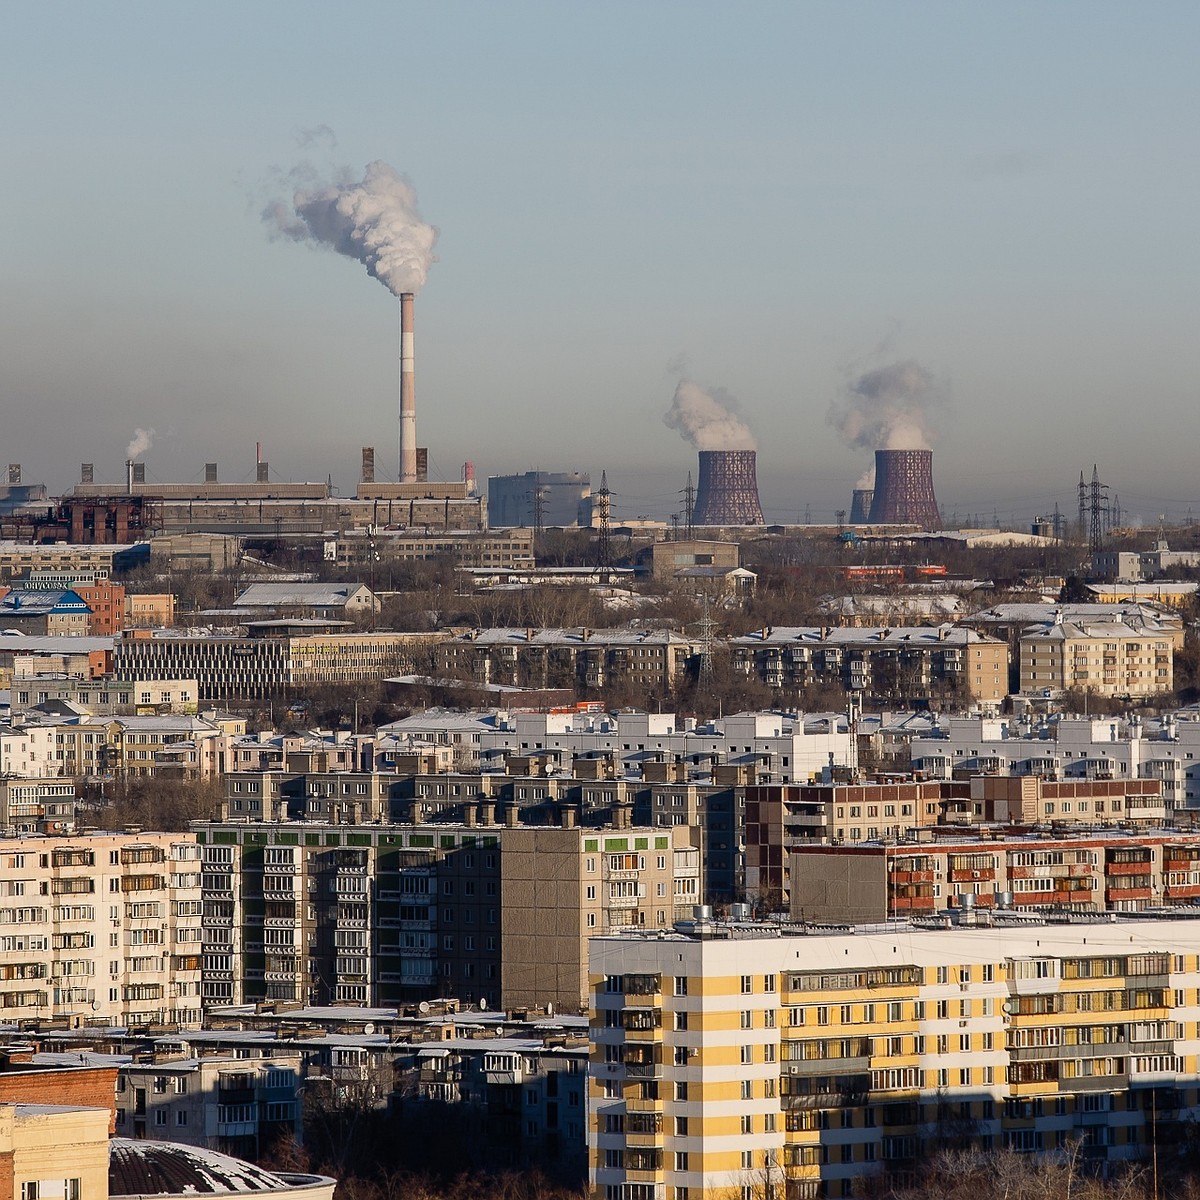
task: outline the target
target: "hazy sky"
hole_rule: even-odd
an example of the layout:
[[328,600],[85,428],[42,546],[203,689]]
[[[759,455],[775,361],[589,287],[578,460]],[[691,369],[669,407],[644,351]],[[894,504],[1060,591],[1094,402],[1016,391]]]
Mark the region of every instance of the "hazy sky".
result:
[[323,172],[384,159],[413,182],[423,217],[439,228],[438,259],[417,302],[418,432],[442,479],[473,458],[480,476],[525,469],[608,471],[619,516],[672,511],[695,453],[663,420],[681,374],[732,394],[759,441],[759,477],[769,521],[842,509],[870,454],[845,447],[826,417],[862,373],[903,359],[920,363],[949,398],[936,417],[935,483],[947,515],[1075,507],[1073,483],[1094,461],[1132,513],[1200,511],[1196,467],[1200,295],[1198,146],[1200,5],[1181,3],[624,2],[140,3],[4,3],[0,73],[0,456],[58,489],[75,482],[80,460],[115,481],[135,426],[154,427],[148,479],[191,480],[214,458],[225,480],[253,478],[255,440],[279,477],[356,483],[361,445],[375,444],[380,477],[395,476],[397,304],[348,258],[267,237],[259,215],[281,173],[305,160]]

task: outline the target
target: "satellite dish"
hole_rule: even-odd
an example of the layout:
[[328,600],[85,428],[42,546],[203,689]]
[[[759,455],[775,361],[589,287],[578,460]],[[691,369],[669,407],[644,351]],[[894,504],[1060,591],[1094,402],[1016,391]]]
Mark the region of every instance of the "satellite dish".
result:
[[418,1011],[423,1015],[427,1015],[430,1011],[430,1006],[428,1001],[421,1001],[418,1006]]
[[373,1022],[369,1022],[364,1025],[363,1029],[364,1035],[370,1036],[374,1034],[376,1028]]
[[481,1011],[486,1011],[488,1007],[488,1003],[485,996],[479,1000],[478,1006]]

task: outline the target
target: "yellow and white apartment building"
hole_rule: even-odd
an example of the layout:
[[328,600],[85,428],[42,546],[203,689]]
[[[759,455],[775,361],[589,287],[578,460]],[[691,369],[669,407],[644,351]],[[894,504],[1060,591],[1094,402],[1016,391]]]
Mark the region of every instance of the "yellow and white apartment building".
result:
[[1153,695],[1173,689],[1173,640],[1167,633],[1152,634],[1119,621],[1084,623],[1060,621],[1027,631],[1019,640],[1020,693],[1028,695],[1044,691],[1057,692],[1070,689],[1114,696]]
[[848,1196],[866,1176],[910,1170],[938,1147],[963,1144],[1035,1153],[1079,1143],[1085,1159],[1102,1162],[1148,1156],[1152,1139],[1167,1147],[1200,1111],[1200,919],[1099,918],[1073,925],[1028,923],[930,930],[904,926],[806,934],[769,927],[732,927],[697,921],[671,934],[598,937],[591,944],[593,1058],[589,1083],[588,1139],[591,1194],[603,1200],[746,1200]]

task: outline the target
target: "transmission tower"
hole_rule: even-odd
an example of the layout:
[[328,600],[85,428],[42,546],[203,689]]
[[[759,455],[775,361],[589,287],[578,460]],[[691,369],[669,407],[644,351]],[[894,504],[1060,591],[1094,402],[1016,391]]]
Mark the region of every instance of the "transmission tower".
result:
[[1087,489],[1084,478],[1084,474],[1081,470],[1078,488],[1078,536],[1081,542],[1087,535],[1087,518],[1088,504]]
[[694,532],[695,489],[693,486],[691,472],[689,471],[687,477],[687,483],[681,494],[684,499],[685,536],[688,541],[693,540]]
[[679,535],[680,513],[673,513],[669,515],[672,528],[671,539],[672,542],[679,542]]
[[701,648],[699,678],[703,683],[711,680],[713,673],[713,636],[717,623],[710,617],[708,593],[704,593],[702,597],[703,601],[702,616],[699,626],[701,639]]
[[1090,526],[1089,546],[1092,553],[1097,553],[1102,547],[1109,510],[1107,495],[1108,487],[1099,482],[1098,468],[1095,464],[1089,491]]
[[530,503],[530,510],[535,537],[540,537],[543,531],[545,512],[546,490],[540,483],[540,473],[535,473],[534,480],[534,486],[531,492],[527,493],[527,498]]
[[605,569],[611,566],[610,522],[611,508],[611,492],[607,484],[606,471],[602,471],[601,485],[597,493],[597,509],[599,521],[597,543],[597,566]]

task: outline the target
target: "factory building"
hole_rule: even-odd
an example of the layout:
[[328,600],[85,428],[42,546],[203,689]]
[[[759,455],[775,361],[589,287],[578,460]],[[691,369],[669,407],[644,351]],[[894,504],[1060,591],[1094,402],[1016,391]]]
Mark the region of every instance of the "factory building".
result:
[[601,1200],[626,1200],[852,1196],[882,1174],[906,1179],[941,1148],[956,1144],[983,1150],[1052,1151],[1077,1143],[1097,1169],[1170,1147],[1200,1114],[1197,989],[1200,985],[1200,920],[1105,919],[1061,925],[997,914],[992,925],[934,929],[909,924],[826,932],[716,924],[700,916],[665,937],[629,935],[593,939],[590,960],[595,1068],[589,1082],[588,1129],[591,1194]]
[[487,491],[487,520],[489,528],[522,527],[557,527],[582,526],[590,524],[591,496],[590,476],[586,473],[529,471],[521,475],[489,476]]

